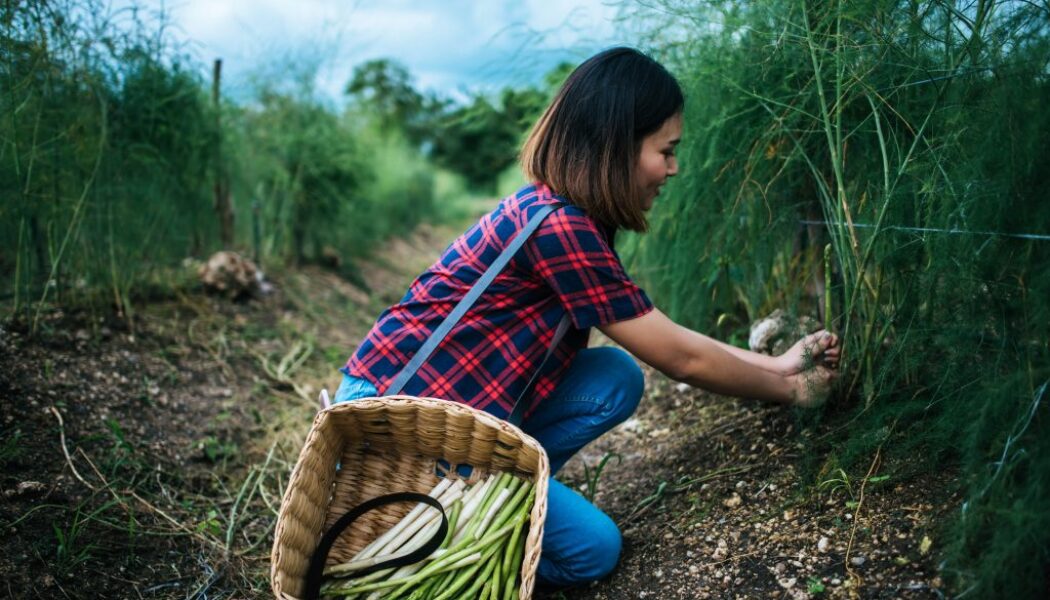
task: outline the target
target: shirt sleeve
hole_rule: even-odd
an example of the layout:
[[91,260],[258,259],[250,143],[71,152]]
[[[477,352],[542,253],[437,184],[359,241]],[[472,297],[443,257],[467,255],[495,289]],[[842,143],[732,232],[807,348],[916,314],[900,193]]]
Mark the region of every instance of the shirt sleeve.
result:
[[566,207],[548,216],[525,246],[526,257],[533,272],[550,286],[561,304],[568,312],[575,328],[582,329],[631,319],[644,315],[654,308],[645,292],[628,277],[619,259],[594,222],[576,207]]

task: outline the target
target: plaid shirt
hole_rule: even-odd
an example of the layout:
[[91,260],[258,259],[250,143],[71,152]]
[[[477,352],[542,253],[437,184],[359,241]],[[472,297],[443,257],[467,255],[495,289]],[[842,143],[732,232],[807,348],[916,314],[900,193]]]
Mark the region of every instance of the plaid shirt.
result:
[[[612,234],[572,204],[552,212],[405,386],[402,394],[452,399],[505,418],[545,355],[557,325],[567,309],[573,324],[537,380],[527,414],[552,392],[579,349],[586,348],[590,327],[636,318],[652,310],[652,304],[644,292],[629,279],[612,245]],[[342,371],[373,383],[381,393],[509,242],[540,206],[565,202],[540,183],[522,188],[452,243],[440,258],[413,282],[402,300],[384,311]]]

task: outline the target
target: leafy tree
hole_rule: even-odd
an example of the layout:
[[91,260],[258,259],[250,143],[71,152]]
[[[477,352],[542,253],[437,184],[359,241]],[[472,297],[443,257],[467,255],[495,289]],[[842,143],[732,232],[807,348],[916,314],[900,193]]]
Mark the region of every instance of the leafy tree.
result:
[[355,68],[345,91],[357,105],[373,113],[384,128],[401,128],[413,141],[420,143],[425,137],[424,133],[429,127],[430,117],[443,111],[448,103],[433,96],[424,96],[413,87],[411,75],[403,65],[390,59],[377,59],[365,62]]
[[475,96],[471,104],[457,109],[448,114],[438,123],[432,151],[432,155],[436,162],[461,174],[472,184],[483,189],[491,189],[499,173],[515,162],[522,136],[546,104],[546,95],[537,89],[529,88],[518,90],[507,88],[501,94],[497,105],[482,95]]
[[378,59],[363,63],[356,68],[345,90],[358,107],[375,117],[382,128],[389,132],[400,130],[409,141],[421,147],[438,164],[464,176],[472,186],[491,190],[500,172],[514,163],[524,134],[539,115],[574,66],[569,63],[561,63],[547,74],[540,87],[505,88],[495,97],[482,94],[475,95],[468,104],[456,106],[450,100],[431,94],[423,94],[413,87],[411,75],[403,65],[389,59]]

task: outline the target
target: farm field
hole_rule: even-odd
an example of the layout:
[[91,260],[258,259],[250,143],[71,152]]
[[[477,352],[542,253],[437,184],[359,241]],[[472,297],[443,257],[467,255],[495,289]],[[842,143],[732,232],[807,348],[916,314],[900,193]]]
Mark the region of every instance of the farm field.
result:
[[[446,243],[453,230],[424,228],[407,240],[392,241],[362,272],[371,294],[317,268],[275,274],[273,295],[239,304],[197,291],[141,308],[142,327],[132,335],[117,321],[96,322],[75,314],[49,314],[46,333],[29,340],[17,329],[3,329],[0,392],[6,399],[0,420],[11,432],[4,445],[4,493],[0,506],[5,532],[0,570],[7,582],[5,592],[11,598],[111,598],[267,597],[272,528],[283,487],[317,406],[316,393],[339,382],[333,367],[369,326],[375,307],[399,295],[406,284]],[[948,491],[952,472],[921,481],[897,482],[890,467],[877,464],[867,480],[834,475],[815,490],[805,488],[803,460],[796,439],[798,421],[789,409],[717,397],[679,385],[650,370],[642,404],[636,416],[584,450],[559,476],[605,509],[625,531],[624,559],[611,578],[592,587],[548,594],[546,598],[849,598],[853,590],[863,598],[938,598],[942,583],[935,566],[940,547],[936,521],[957,508],[959,499]],[[274,368],[289,355],[297,366],[282,373]]]
[[[188,0],[175,6],[149,0],[24,0],[0,3],[0,567],[0,595],[13,598],[266,598],[276,514],[322,390],[335,391],[342,366],[374,321],[457,235],[524,183],[521,148],[579,65],[605,48],[655,63],[676,100],[655,129],[618,130],[627,119],[605,120],[598,133],[617,132],[621,167],[633,160],[630,177],[602,166],[603,185],[623,176],[643,206],[632,225],[602,223],[624,272],[674,323],[737,347],[781,351],[803,335],[823,328],[838,336],[834,357],[801,351],[795,369],[838,365],[828,402],[803,410],[714,395],[677,383],[646,366],[645,399],[635,415],[577,455],[557,476],[610,514],[624,535],[623,557],[613,574],[592,586],[537,592],[541,598],[933,598],[1033,600],[1050,597],[1050,208],[1050,4],[1045,0],[816,1],[466,2],[453,11],[443,3],[265,3],[245,12],[232,0]],[[776,375],[807,395],[783,363],[742,353]],[[757,324],[779,326],[780,338],[758,340]],[[662,369],[692,382],[680,363]],[[591,344],[611,344],[594,330]]]

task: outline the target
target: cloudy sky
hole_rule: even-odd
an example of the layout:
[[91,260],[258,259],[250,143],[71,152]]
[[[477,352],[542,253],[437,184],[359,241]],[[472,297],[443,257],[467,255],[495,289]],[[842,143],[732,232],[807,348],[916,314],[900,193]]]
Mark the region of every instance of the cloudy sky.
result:
[[[185,50],[206,66],[220,56],[224,61],[224,89],[230,95],[249,95],[252,75],[273,76],[308,65],[317,65],[316,85],[321,93],[337,103],[354,65],[373,58],[387,57],[397,59],[410,70],[418,87],[462,98],[466,93],[532,83],[562,60],[578,61],[606,46],[627,42],[616,21],[618,3],[605,0],[213,0],[140,0],[139,5],[152,12],[163,8]],[[116,0],[117,7],[131,3]]]

